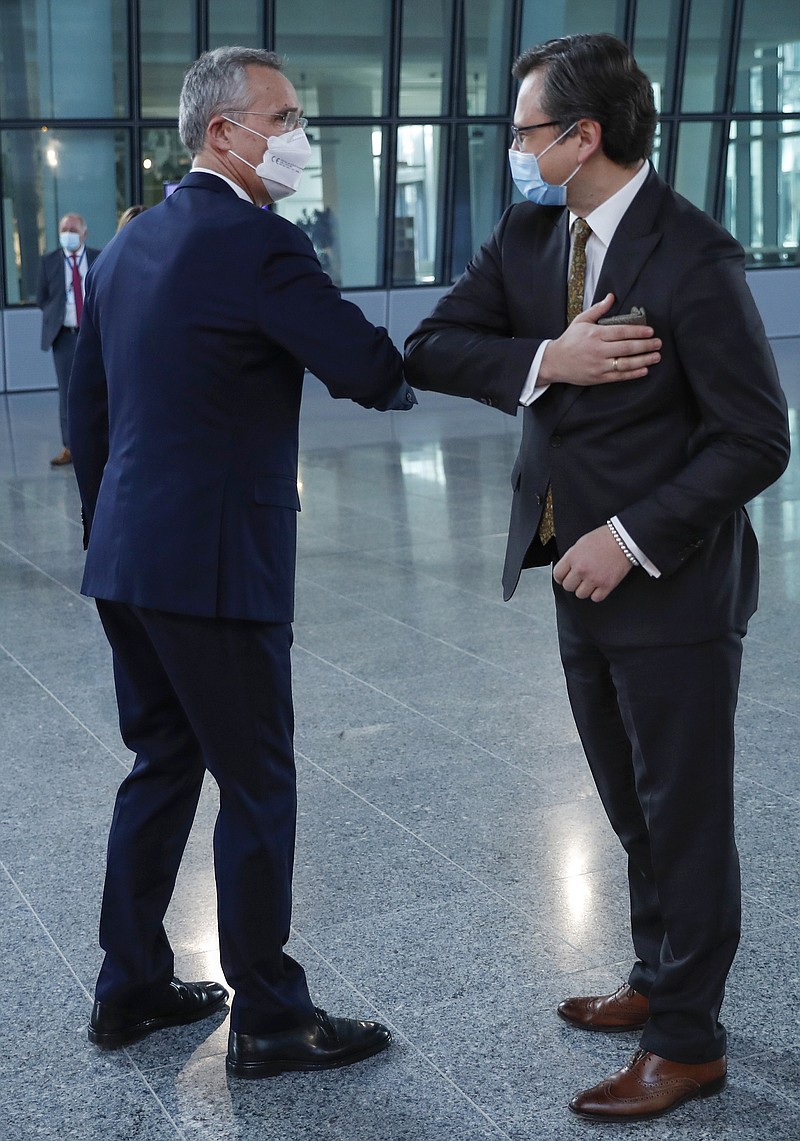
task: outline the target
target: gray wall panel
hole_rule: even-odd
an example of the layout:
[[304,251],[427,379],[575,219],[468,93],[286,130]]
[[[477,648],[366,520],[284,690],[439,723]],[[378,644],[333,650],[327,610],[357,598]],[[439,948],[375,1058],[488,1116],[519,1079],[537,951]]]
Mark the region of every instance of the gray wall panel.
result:
[[51,352],[44,352],[40,349],[41,327],[41,311],[36,308],[19,308],[4,311],[3,320],[5,335],[5,350],[6,386],[8,391],[56,388],[56,378]]
[[[0,334],[0,391],[56,388],[56,382],[51,353],[43,353],[39,347],[41,316],[37,308],[4,310]],[[420,287],[405,290],[344,292],[344,296],[358,306],[373,324],[386,326],[394,342],[401,350],[405,339],[422,318],[429,314],[436,302],[447,290],[441,287]],[[800,268],[755,270],[746,275],[770,337],[800,337]]]
[[765,324],[768,337],[794,337],[800,335],[800,268],[776,268],[751,271],[747,275],[748,282]]
[[429,315],[438,300],[447,290],[441,287],[418,287],[404,290],[394,290],[388,294],[388,314],[389,318],[388,329],[394,343],[402,350],[403,344],[407,336],[425,316]]
[[387,292],[383,290],[361,291],[349,293],[343,290],[343,297],[352,302],[361,309],[365,316],[373,325],[386,327],[387,323]]

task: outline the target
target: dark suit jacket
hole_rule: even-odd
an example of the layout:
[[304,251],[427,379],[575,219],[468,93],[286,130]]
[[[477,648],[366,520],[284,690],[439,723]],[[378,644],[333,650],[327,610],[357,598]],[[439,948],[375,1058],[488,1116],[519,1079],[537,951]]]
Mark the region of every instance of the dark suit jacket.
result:
[[[675,193],[652,171],[619,225],[606,256],[594,300],[615,294],[614,313],[644,305],[649,322],[663,342],[661,362],[643,379],[589,387],[555,384],[524,411],[522,444],[512,475],[513,501],[503,581],[506,600],[514,593],[521,569],[547,561],[536,535],[548,482],[552,481],[559,552],[616,514],[636,544],[663,573],[658,580],[637,568],[600,604],[563,595],[593,635],[612,644],[666,644],[705,640],[730,629],[744,629],[757,601],[757,545],[743,505],[782,474],[789,452],[786,406],[762,324],[745,281],[742,248],[724,229]],[[565,328],[568,245],[568,210],[524,204],[511,207],[461,278],[407,341],[407,377],[415,386],[472,397],[513,414],[536,349],[544,338],[557,338]]]
[[[64,265],[64,253],[60,248],[44,254],[40,261],[37,285],[36,304],[42,311],[42,325],[41,346],[42,350],[50,350],[64,323],[66,304],[66,295]],[[90,267],[102,251],[90,247],[85,247],[87,262]]]
[[333,396],[354,398],[368,406],[415,401],[402,378],[402,360],[384,330],[370,326],[358,308],[345,301],[323,272],[309,240],[290,222],[240,199],[220,177],[194,172],[165,200],[115,236],[90,271],[69,396],[71,447],[89,537],[83,592],[96,597],[185,614],[284,622],[292,619],[297,511],[298,422],[304,366],[321,378]]

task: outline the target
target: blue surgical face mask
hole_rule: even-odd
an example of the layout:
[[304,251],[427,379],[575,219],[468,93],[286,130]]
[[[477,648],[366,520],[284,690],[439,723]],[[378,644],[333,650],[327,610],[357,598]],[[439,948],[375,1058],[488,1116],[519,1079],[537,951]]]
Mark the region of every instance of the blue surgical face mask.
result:
[[72,252],[77,251],[81,244],[81,240],[79,235],[72,231],[63,231],[59,233],[59,243],[62,249],[66,252]]
[[509,161],[513,180],[519,191],[527,200],[536,204],[562,206],[566,204],[567,194],[566,187],[569,182],[580,169],[580,163],[565,181],[559,185],[550,184],[543,179],[539,166],[539,159],[562,139],[567,136],[576,124],[573,124],[537,155],[513,149],[509,150]]

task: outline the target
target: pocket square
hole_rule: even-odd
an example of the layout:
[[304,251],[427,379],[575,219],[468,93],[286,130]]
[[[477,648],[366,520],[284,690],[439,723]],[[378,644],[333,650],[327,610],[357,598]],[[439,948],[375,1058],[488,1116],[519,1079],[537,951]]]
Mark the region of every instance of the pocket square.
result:
[[607,317],[599,319],[597,323],[601,325],[647,325],[647,320],[644,308],[633,306],[630,313]]

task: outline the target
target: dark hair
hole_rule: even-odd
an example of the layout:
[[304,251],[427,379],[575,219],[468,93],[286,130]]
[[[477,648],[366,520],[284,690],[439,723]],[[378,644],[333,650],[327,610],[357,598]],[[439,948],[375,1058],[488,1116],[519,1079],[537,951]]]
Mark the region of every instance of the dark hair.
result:
[[602,149],[607,158],[621,166],[629,166],[651,154],[657,118],[651,84],[636,62],[629,48],[623,41],[608,33],[575,35],[552,40],[524,51],[516,60],[512,70],[515,78],[521,81],[535,70],[542,73],[542,112],[565,130],[582,118],[598,121],[602,129]]

